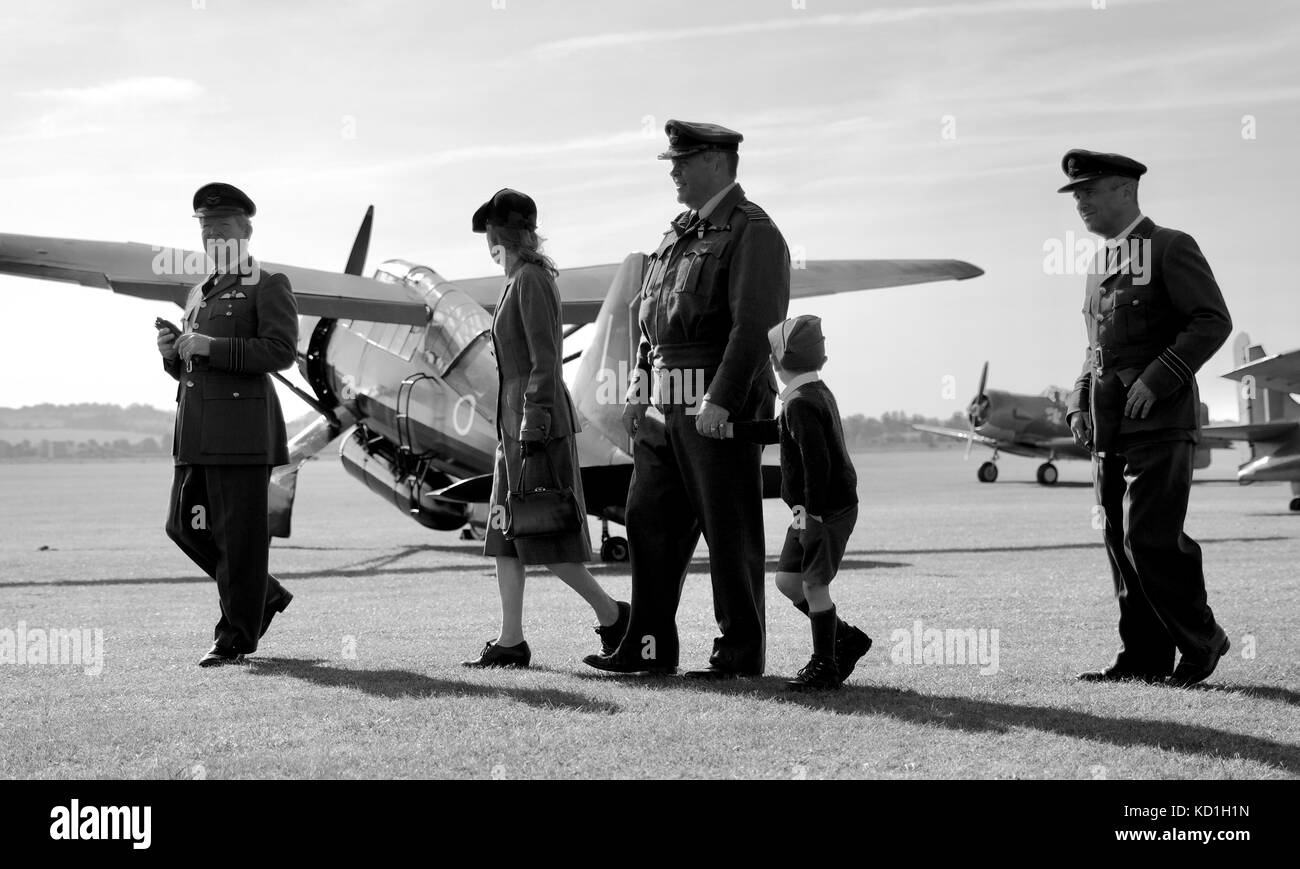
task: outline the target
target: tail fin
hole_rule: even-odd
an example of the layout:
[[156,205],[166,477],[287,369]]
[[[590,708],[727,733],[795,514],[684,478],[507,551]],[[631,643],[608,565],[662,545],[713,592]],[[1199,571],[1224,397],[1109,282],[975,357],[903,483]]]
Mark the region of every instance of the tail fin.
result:
[[[1242,424],[1252,424],[1266,421],[1264,402],[1258,399],[1253,384],[1243,382],[1238,386],[1239,420]],[[1234,342],[1234,360],[1237,367],[1242,366],[1264,356],[1262,345],[1251,346],[1249,334],[1244,331],[1238,334]]]
[[[1260,387],[1255,383],[1253,378],[1246,378],[1239,384],[1239,421],[1250,424],[1300,419],[1300,405],[1290,396],[1282,392]],[[1241,332],[1234,342],[1234,353],[1238,367],[1266,357],[1263,345],[1252,345],[1247,333]]]
[[633,364],[634,341],[637,336],[635,323],[645,257],[638,252],[627,256],[612,282],[608,293],[595,320],[591,339],[579,362],[572,390],[574,403],[583,421],[584,434],[591,431],[584,439],[593,447],[600,441],[600,454],[608,456],[607,461],[619,454],[630,455],[629,441],[621,423],[623,400]]

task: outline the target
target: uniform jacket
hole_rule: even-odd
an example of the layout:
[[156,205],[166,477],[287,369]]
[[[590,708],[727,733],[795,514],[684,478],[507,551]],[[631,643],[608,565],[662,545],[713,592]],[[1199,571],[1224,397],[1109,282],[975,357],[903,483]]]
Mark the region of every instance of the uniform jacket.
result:
[[[1122,262],[1106,274],[1089,275],[1083,312],[1089,340],[1086,358],[1067,403],[1067,413],[1091,411],[1095,449],[1101,452],[1118,447],[1120,439],[1136,435],[1156,439],[1197,439],[1199,430],[1199,395],[1194,375],[1231,334],[1232,324],[1223,297],[1207,262],[1193,238],[1180,231],[1157,226],[1145,218],[1133,230],[1126,250],[1131,251],[1133,239],[1141,242],[1143,262],[1125,268]],[[1146,419],[1129,419],[1123,413],[1129,387],[1139,376],[1157,398]]]
[[781,479],[781,497],[790,508],[801,506],[809,513],[823,518],[840,512],[858,503],[856,472],[845,443],[840,413],[834,396],[824,382],[818,380],[800,386],[785,402],[781,414],[776,418],[734,423],[734,438],[762,444],[780,443]]
[[498,371],[497,425],[499,433],[521,441],[538,441],[570,435],[580,430],[576,412],[563,378],[562,325],[560,295],[554,278],[541,266],[524,262],[509,275],[493,316],[492,336]]
[[186,317],[192,330],[213,338],[209,357],[194,357],[190,372],[182,359],[164,360],[164,369],[179,381],[173,448],[176,464],[280,465],[288,462],[284,419],[269,373],[289,368],[295,361],[298,322],[296,303],[286,276],[258,270],[258,281],[246,284],[240,275],[226,274],[198,285],[203,299]]
[[690,211],[679,214],[646,264],[640,302],[637,366],[648,373],[652,368],[704,370],[707,399],[728,411],[733,420],[771,415],[777,388],[768,360],[770,350],[766,332],[786,317],[790,292],[790,256],[783,236],[765,212],[747,199],[738,184],[721,201],[706,220],[690,227]]

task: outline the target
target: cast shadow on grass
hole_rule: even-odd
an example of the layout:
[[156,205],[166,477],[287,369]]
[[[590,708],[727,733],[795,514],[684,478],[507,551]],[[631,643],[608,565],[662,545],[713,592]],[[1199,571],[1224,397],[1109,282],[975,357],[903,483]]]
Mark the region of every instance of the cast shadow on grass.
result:
[[1051,486],[1045,486],[1032,479],[1001,479],[997,482],[1002,485],[1017,485],[1034,486],[1043,488],[1058,489],[1085,488],[1091,489],[1095,486],[1091,481],[1059,481]]
[[[911,563],[863,559],[851,557],[856,553],[847,553],[840,565],[840,571],[857,570],[909,568]],[[631,562],[600,562],[588,564],[588,569],[594,576],[631,575]],[[699,574],[708,574],[710,566],[708,556],[693,557],[688,568],[688,573]],[[766,574],[771,575],[777,571],[778,558],[775,554],[766,559],[764,569]]]
[[[341,566],[307,570],[276,570],[274,546],[272,550],[272,574],[278,579],[290,583],[313,579],[358,578],[381,576],[420,575],[442,572],[466,572],[481,569],[494,571],[493,562],[475,551],[462,547],[427,544],[415,546],[406,546],[393,550],[385,550],[384,554]],[[0,585],[5,588],[42,587],[191,584],[196,583],[210,583],[214,581],[196,569],[192,574],[156,577],[114,577],[94,579],[57,580],[48,582],[34,581],[7,582]],[[473,557],[473,563],[437,564],[420,564],[403,567],[391,566],[396,562],[426,553],[442,553]]]
[[419,698],[434,696],[459,696],[469,698],[490,698],[505,697],[541,709],[557,709],[598,714],[615,714],[622,708],[613,703],[569,691],[550,688],[537,688],[514,685],[498,686],[428,676],[420,673],[395,669],[373,670],[328,666],[319,659],[301,659],[249,657],[249,673],[262,676],[288,676],[322,686],[348,688],[386,699]]
[[[855,551],[846,554],[879,555],[969,554],[1070,550],[1103,550],[1104,544],[1099,536],[1095,541],[1083,543],[1032,544],[980,547],[933,548],[896,550],[886,549]],[[1222,543],[1290,541],[1291,537],[1284,535],[1214,538],[1196,538],[1199,545],[1210,545]]]
[[1300,693],[1285,688],[1274,686],[1248,685],[1223,685],[1203,683],[1194,687],[1190,690],[1231,693],[1238,694],[1250,698],[1277,701],[1291,706],[1300,705]]
[[[679,684],[691,689],[724,693],[751,693],[772,700],[844,715],[880,715],[919,725],[943,727],[970,733],[1005,733],[1018,728],[1107,743],[1124,748],[1145,747],[1223,759],[1246,759],[1284,770],[1293,775],[1300,774],[1300,747],[1254,736],[1226,732],[1203,726],[1166,721],[1101,716],[1078,710],[1046,706],[1020,705],[963,697],[921,694],[913,690],[879,686],[847,684],[835,693],[797,693],[785,689],[784,679],[767,676],[761,678],[700,684],[682,680]],[[1236,691],[1292,702],[1296,694],[1280,688],[1241,686]],[[1178,688],[1151,688],[1170,692],[1171,699],[1176,701]],[[1221,690],[1234,690],[1234,686],[1216,686]]]

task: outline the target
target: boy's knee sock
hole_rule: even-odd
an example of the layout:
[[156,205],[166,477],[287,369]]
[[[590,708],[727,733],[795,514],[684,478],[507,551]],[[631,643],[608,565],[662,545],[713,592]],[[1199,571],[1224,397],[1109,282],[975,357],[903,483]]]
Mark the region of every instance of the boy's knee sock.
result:
[[829,610],[810,614],[813,644],[813,655],[831,661],[835,660],[835,645],[838,619],[836,613],[836,609],[833,605]]
[[[807,598],[794,604],[797,609],[810,618],[815,618],[816,614],[811,614]],[[837,634],[842,636],[846,634],[854,628],[842,620],[837,618]],[[828,612],[835,613],[837,609],[833,606]]]

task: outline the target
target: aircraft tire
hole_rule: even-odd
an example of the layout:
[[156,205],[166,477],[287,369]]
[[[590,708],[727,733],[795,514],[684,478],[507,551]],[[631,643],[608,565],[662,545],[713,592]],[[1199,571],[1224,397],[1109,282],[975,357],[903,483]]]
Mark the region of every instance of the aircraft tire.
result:
[[995,463],[990,461],[982,464],[977,471],[977,477],[981,483],[991,483],[995,482],[998,476],[998,470]]
[[627,539],[620,537],[610,537],[602,542],[600,554],[603,562],[626,562],[629,558],[629,549]]

